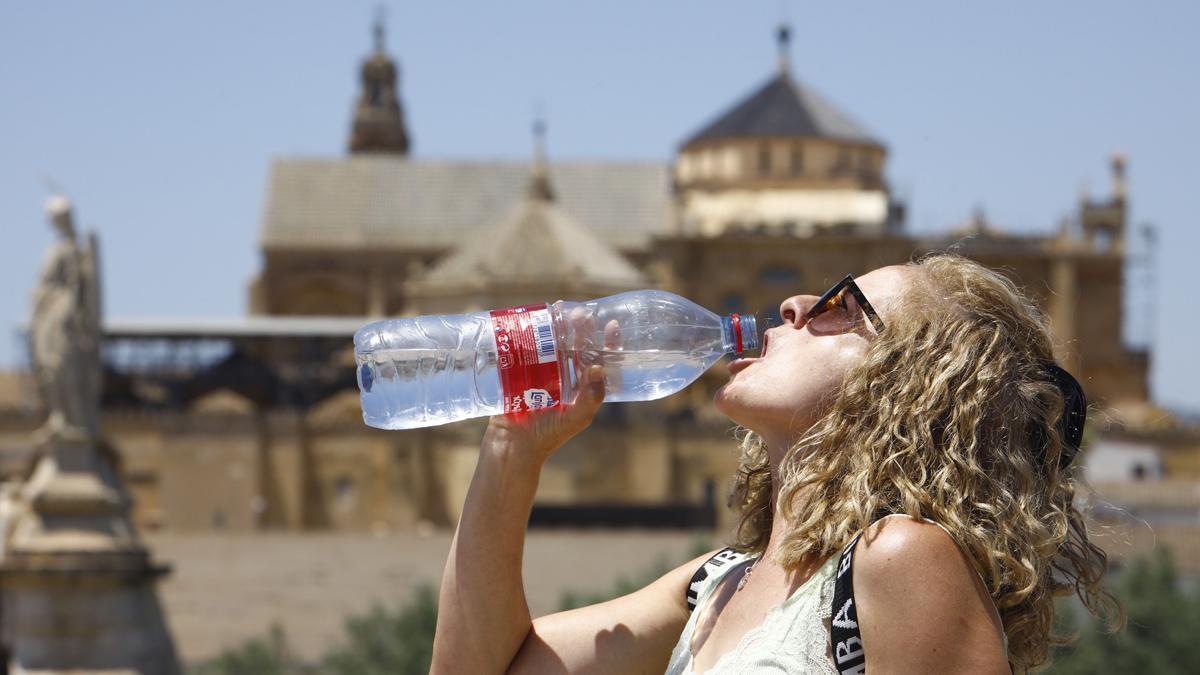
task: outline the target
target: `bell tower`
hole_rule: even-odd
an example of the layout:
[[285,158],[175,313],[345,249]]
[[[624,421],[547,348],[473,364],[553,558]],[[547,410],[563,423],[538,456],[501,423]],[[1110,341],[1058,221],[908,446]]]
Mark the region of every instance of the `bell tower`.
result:
[[384,28],[382,17],[377,17],[373,28],[374,38],[374,51],[361,65],[361,93],[357,101],[348,150],[352,153],[382,153],[408,155],[410,145],[404,122],[403,112],[398,95],[398,67],[384,50]]
[[1119,152],[1113,154],[1110,163],[1112,182],[1111,193],[1109,199],[1094,200],[1085,196],[1081,201],[1080,210],[1080,222],[1085,238],[1096,249],[1102,251],[1119,251],[1123,248],[1127,219],[1126,156]]

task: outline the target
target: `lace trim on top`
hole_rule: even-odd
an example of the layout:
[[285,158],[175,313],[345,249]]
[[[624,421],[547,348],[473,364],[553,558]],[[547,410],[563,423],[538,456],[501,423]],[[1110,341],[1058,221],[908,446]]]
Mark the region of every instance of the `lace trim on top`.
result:
[[[837,556],[832,556],[790,596],[770,610],[761,623],[746,632],[734,648],[722,655],[706,673],[710,675],[739,675],[763,671],[829,674],[836,675],[829,639],[831,607]],[[707,581],[699,596],[698,608],[690,617],[673,651],[666,671],[667,675],[691,675],[693,671],[692,638],[700,614],[707,610],[707,601],[724,576],[750,558],[750,554],[741,554],[741,559]]]

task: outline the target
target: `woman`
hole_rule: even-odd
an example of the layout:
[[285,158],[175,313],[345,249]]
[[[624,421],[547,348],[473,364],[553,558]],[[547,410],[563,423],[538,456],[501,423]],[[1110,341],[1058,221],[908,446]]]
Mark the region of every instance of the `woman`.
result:
[[[714,397],[717,408],[746,431],[732,501],[742,514],[732,552],[697,558],[624,598],[531,621],[520,576],[523,537],[541,465],[564,441],[588,425],[603,398],[602,373],[594,366],[575,405],[524,418],[496,416],[489,424],[444,575],[433,665],[434,673],[634,673],[861,672],[864,657],[872,673],[1002,673],[1036,666],[1047,658],[1055,597],[1074,591],[1094,613],[1114,607],[1099,588],[1107,558],[1087,538],[1067,467],[1082,429],[1081,391],[1053,362],[1050,334],[1034,306],[1005,278],[961,257],[941,255],[844,280],[823,296],[796,295],[781,302],[782,325],[767,332],[761,357],[731,363],[731,378]],[[839,612],[830,623],[835,592],[848,592],[858,615]],[[834,646],[829,631],[859,631]],[[696,596],[697,610],[689,613],[688,590]]]

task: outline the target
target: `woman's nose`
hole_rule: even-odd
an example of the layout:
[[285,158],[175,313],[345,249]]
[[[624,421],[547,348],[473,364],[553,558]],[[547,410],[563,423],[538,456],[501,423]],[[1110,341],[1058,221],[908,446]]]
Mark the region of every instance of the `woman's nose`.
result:
[[802,327],[806,321],[805,316],[817,298],[815,296],[801,295],[786,298],[781,304],[779,310],[780,316],[785,324],[798,328]]

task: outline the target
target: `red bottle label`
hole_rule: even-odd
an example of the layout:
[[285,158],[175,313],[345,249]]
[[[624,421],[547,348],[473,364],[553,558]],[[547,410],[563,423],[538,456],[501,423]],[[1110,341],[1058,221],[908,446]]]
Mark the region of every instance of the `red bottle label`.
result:
[[544,303],[504,309],[494,310],[490,313],[497,346],[497,362],[504,399],[503,408],[505,413],[525,412],[554,406],[560,402],[561,388],[558,364],[558,352],[548,305]]

